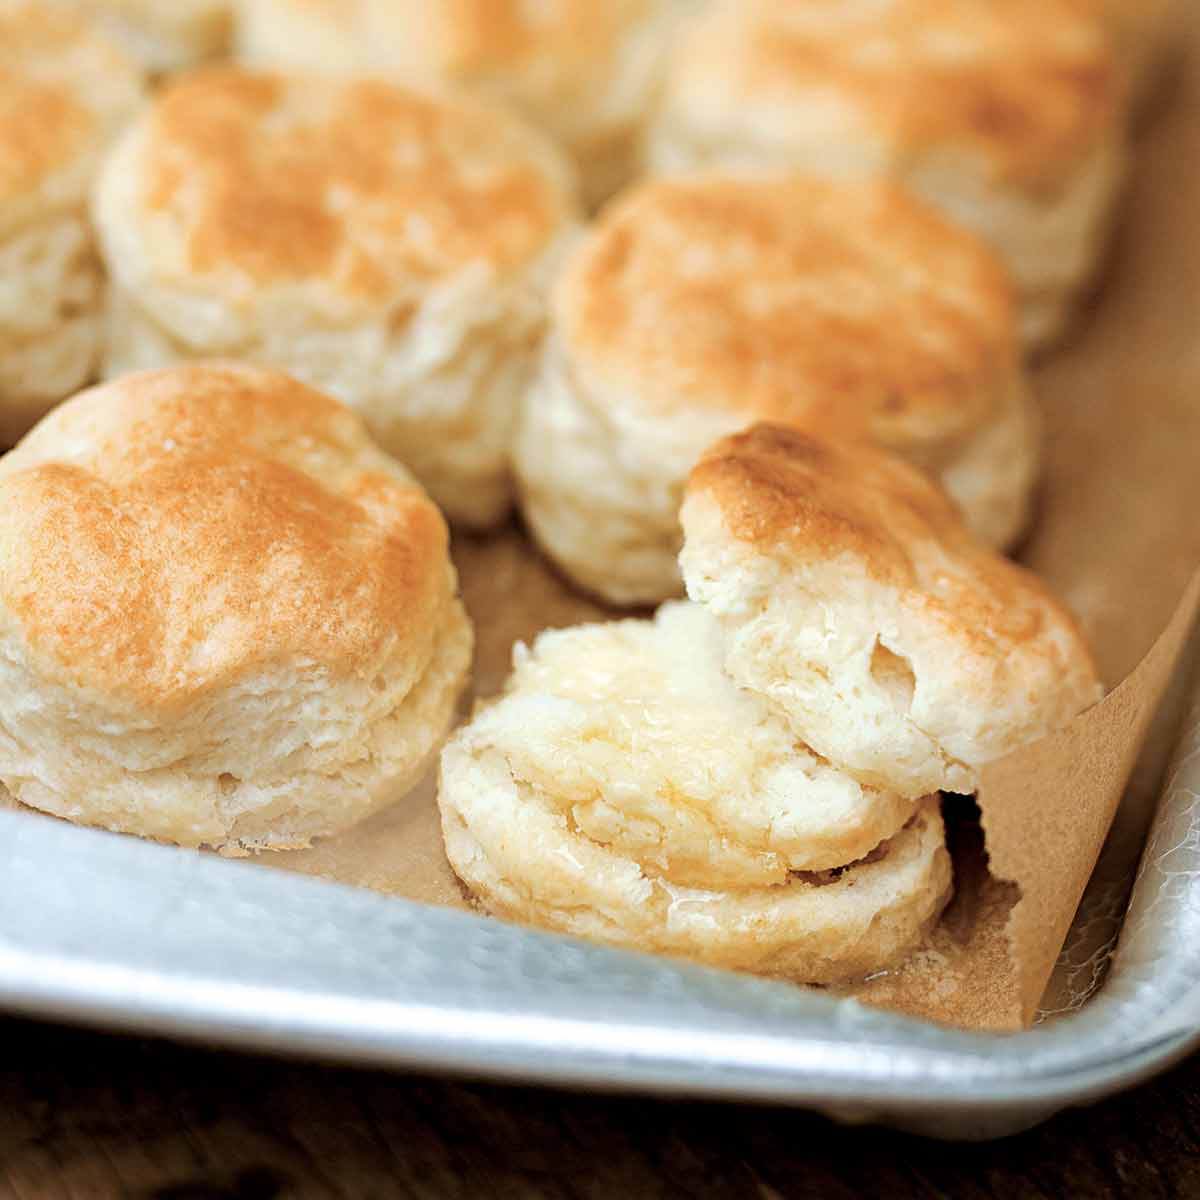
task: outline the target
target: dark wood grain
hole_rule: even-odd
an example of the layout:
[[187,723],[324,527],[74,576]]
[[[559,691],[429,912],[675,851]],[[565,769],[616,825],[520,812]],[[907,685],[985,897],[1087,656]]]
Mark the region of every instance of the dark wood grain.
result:
[[7,1020],[0,1022],[4,1065],[0,1072],[0,1196],[34,1200],[264,1200],[374,1198],[655,1198],[897,1197],[1167,1198],[1200,1196],[1200,1056],[1140,1090],[1087,1110],[1065,1113],[1029,1133],[991,1144],[943,1144],[877,1129],[843,1128],[810,1114],[787,1110],[579,1095],[301,1065]]

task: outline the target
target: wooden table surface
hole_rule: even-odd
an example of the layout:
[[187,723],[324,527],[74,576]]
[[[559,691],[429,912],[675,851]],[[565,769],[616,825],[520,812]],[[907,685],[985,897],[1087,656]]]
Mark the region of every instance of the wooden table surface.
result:
[[28,1200],[282,1200],[286,1198],[608,1198],[730,1198],[987,1197],[1136,1197],[1140,1200],[1200,1196],[1200,1056],[1145,1087],[1087,1110],[1068,1112],[1021,1136],[988,1144],[945,1144],[875,1129],[843,1128],[810,1114],[779,1109],[657,1101],[456,1083],[420,1077],[310,1066],[0,1019],[0,1196]]

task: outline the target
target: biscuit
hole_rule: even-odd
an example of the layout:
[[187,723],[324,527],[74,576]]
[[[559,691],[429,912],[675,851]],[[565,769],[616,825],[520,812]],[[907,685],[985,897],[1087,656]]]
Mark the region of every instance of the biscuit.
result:
[[721,671],[711,619],[700,607],[684,603],[665,606],[654,622],[633,620],[546,633],[517,662],[506,693],[455,735],[442,754],[439,796],[447,854],[457,874],[489,911],[500,916],[626,947],[694,958],[712,964],[810,982],[839,982],[884,967],[911,950],[940,912],[950,889],[950,871],[936,798],[912,802],[864,788],[806,751],[758,698],[738,691]]
[[178,70],[227,51],[230,43],[232,18],[231,0],[52,0],[62,7],[80,13],[117,42],[147,70],[155,74]]
[[682,37],[672,54],[657,111],[649,124],[645,158],[655,172],[675,172],[711,166],[796,169],[835,176],[879,175],[897,178],[992,243],[1010,270],[1017,285],[1025,343],[1043,346],[1062,331],[1076,296],[1088,281],[1103,250],[1125,163],[1123,78],[1103,19],[1074,0],[879,0],[870,4],[832,0],[718,0]]
[[190,846],[211,846],[230,852],[305,846],[315,837],[336,833],[404,796],[449,728],[471,657],[472,633],[459,601],[442,516],[406,471],[373,445],[350,410],[280,374],[240,365],[197,364],[136,375],[82,393],[43,420],[0,464],[0,783],[20,803],[78,822]]
[[1070,615],[1031,572],[1004,559],[970,535],[943,494],[925,475],[883,450],[834,443],[778,426],[762,425],[722,440],[710,449],[689,477],[681,513],[685,539],[680,561],[689,596],[713,613],[724,632],[724,668],[738,685],[764,697],[785,715],[798,739],[863,782],[913,797],[940,790],[974,792],[978,767],[1062,725],[1100,698],[1102,689],[1084,640]]
[[665,53],[679,25],[697,0],[562,0],[544,5],[508,0],[244,0],[238,27],[239,54],[248,61],[264,66],[347,72],[372,71],[471,90],[485,99],[509,106],[554,139],[577,164],[583,195],[593,207],[617,190],[635,171],[640,133],[660,77]]
[[107,143],[140,103],[142,83],[137,68],[116,47],[70,16],[25,0],[0,0],[0,255],[0,445],[10,446],[48,409],[88,380],[96,370],[101,338],[102,278],[86,213],[87,194]]
[[513,453],[526,518],[541,545],[574,581],[614,603],[652,602],[680,592],[678,505],[687,473],[714,439],[762,419],[875,440],[940,478],[976,531],[998,547],[1010,544],[1026,526],[1040,458],[1040,420],[1022,365],[1008,280],[994,256],[979,240],[887,181],[834,182],[788,176],[707,174],[646,182],[616,199],[571,254],[551,297],[551,332],[539,375],[524,408]]
[[98,181],[93,207],[102,251],[114,279],[106,375],[196,358],[221,357],[278,367],[358,409],[381,446],[409,466],[453,520],[482,527],[502,519],[512,501],[508,461],[515,402],[525,389],[544,326],[549,277],[577,218],[570,171],[552,146],[504,113],[382,82],[281,75],[211,67],[171,82],[114,148]]

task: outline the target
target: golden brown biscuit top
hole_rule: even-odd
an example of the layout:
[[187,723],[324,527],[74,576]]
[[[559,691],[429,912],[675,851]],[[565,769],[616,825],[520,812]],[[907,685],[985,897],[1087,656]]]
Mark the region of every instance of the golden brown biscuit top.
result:
[[317,279],[346,294],[380,298],[476,264],[501,272],[524,265],[542,250],[572,209],[569,188],[557,174],[551,152],[512,120],[470,102],[441,99],[380,81],[340,81],[218,68],[194,73],[169,86],[135,130],[143,216],[159,221],[182,244],[186,268],[199,273],[228,272],[265,284]]
[[594,70],[614,53],[623,30],[654,7],[650,0],[553,0],[532,4],[525,0],[420,0],[416,4],[398,6],[408,18],[406,24],[422,39],[422,48],[431,52],[440,72],[467,82],[498,70],[531,71],[565,77],[574,72]]
[[688,502],[704,496],[718,506],[726,533],[751,553],[777,557],[787,563],[844,562],[897,592],[897,602],[922,613],[958,639],[988,650],[1038,639],[1066,640],[1094,676],[1085,645],[1071,615],[1033,573],[998,554],[968,532],[953,504],[927,475],[886,451],[828,440],[776,425],[762,424],[717,442],[695,467],[688,481],[683,513],[685,533],[689,532]]
[[759,115],[786,140],[810,130],[814,138],[871,143],[904,166],[906,156],[928,150],[981,154],[996,173],[1022,181],[1049,181],[1074,165],[1105,137],[1120,99],[1120,83],[1105,22],[1073,0],[723,0],[695,25],[676,56],[668,89],[673,101],[689,111]]
[[451,587],[445,522],[424,492],[370,443],[358,418],[329,398],[275,372],[237,366],[195,365],[137,374],[83,393],[50,414],[0,464],[0,626],[14,627],[43,673],[130,704],[162,708],[186,702],[240,677],[279,666],[351,674],[371,672],[387,653],[426,653]]
[[518,85],[516,90],[548,100],[557,94],[577,90],[595,77],[607,74],[625,31],[662,5],[658,0],[450,0],[271,0],[280,15],[315,16],[359,47],[363,60],[377,66],[397,66],[421,74],[469,85],[505,80]]
[[135,67],[121,52],[70,16],[33,2],[0,0],[0,204],[28,197],[57,172],[75,164],[83,155],[97,153],[103,142],[137,102],[140,86]]
[[896,187],[885,183],[831,183],[794,177],[711,176],[648,182],[606,210],[563,274],[554,297],[554,313],[572,370],[584,388],[636,399],[639,407],[671,415],[700,407],[871,437],[898,448],[954,440],[990,419],[1017,363],[1013,306],[1007,278],[987,247]]

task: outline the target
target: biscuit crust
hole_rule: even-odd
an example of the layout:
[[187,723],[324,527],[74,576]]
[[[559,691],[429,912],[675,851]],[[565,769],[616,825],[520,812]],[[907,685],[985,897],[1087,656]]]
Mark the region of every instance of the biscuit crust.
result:
[[106,143],[120,123],[130,115],[141,97],[140,73],[119,49],[80,21],[32,0],[0,0],[0,32],[6,49],[0,63],[0,238],[50,208],[57,211],[79,204]]
[[628,179],[636,165],[640,129],[650,107],[673,36],[694,7],[694,0],[569,0],[533,5],[517,0],[345,0],[249,0],[239,28],[239,52],[246,61],[264,65],[341,72],[373,71],[462,89],[508,107],[551,136],[575,160],[589,206],[598,205]]
[[481,107],[368,80],[336,82],[211,67],[170,84],[131,134],[114,170],[133,172],[129,198],[145,226],[146,245],[132,271],[183,271],[223,292],[295,282],[323,292],[325,303],[351,310],[413,295],[431,282],[475,265],[502,276],[537,255],[568,210],[569,192],[538,155],[536,139]]
[[1085,160],[1107,133],[1123,96],[1105,23],[1072,0],[885,0],[881,3],[847,3],[835,0],[718,0],[687,32],[669,68],[663,120],[680,119],[702,140],[706,135],[730,137],[729,121],[761,139],[782,135],[789,123],[798,121],[801,133],[821,127],[830,143],[842,139],[889,165],[936,147],[980,158],[994,177],[1037,189],[1053,187]]
[[838,183],[789,175],[759,177],[715,174],[650,182],[625,195],[574,255],[554,291],[554,316],[577,373],[605,398],[634,394],[643,408],[666,416],[697,408],[730,410],[749,418],[809,424],[845,436],[862,436],[930,462],[990,420],[1017,361],[1011,289],[1002,265],[982,243],[897,186],[884,182]]
[[652,172],[675,173],[709,167],[797,170],[835,177],[896,178],[989,242],[1000,254],[1018,286],[1024,341],[1032,350],[1046,345],[1064,329],[1077,294],[1102,256],[1125,168],[1126,76],[1114,52],[1110,26],[1102,14],[1074,0],[884,0],[868,3],[832,0],[717,0],[687,31],[672,57],[659,105],[648,129],[645,157]]
[[735,680],[775,702],[807,744],[865,781],[914,797],[936,789],[971,793],[977,767],[1064,724],[1103,695],[1090,655],[1074,619],[1034,574],[994,553],[970,534],[942,492],[921,473],[886,452],[827,441],[779,426],[761,425],[715,444],[691,473],[682,510],[685,543],[680,560],[689,595],[716,614],[726,637],[725,666]]
[[40,663],[68,681],[167,711],[283,655],[300,657],[333,669],[374,658],[386,644],[410,652],[428,644],[429,629],[447,600],[445,524],[425,493],[370,445],[354,416],[331,400],[280,375],[232,367],[186,366],[91,389],[51,415],[0,462],[0,486],[9,520],[3,532],[0,597]]
[[406,472],[370,443],[359,421],[341,405],[277,373],[229,365],[196,365],[136,376],[82,394],[53,412],[0,465],[5,520],[0,525],[0,635],[11,703],[0,705],[0,780],[18,800],[76,819],[191,844],[238,845],[252,826],[255,845],[301,842],[353,822],[397,795],[446,730],[470,657],[471,634],[457,600],[444,520]]

